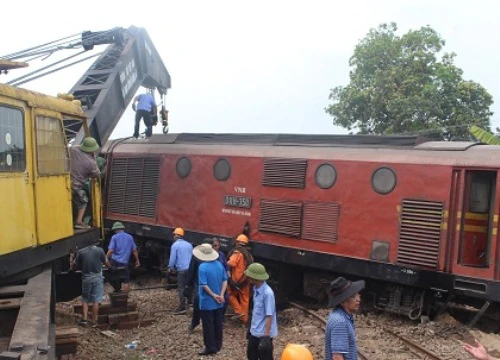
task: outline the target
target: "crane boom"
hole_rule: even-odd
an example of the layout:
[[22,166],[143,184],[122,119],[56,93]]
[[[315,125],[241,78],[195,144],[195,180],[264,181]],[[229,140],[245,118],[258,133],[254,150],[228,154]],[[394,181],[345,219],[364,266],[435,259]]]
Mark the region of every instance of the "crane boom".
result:
[[[85,49],[90,49],[95,45],[112,42],[103,53],[89,68],[72,89],[68,92],[82,102],[82,106],[88,115],[88,123],[91,135],[97,140],[100,145],[104,145],[140,86],[157,90],[163,97],[171,86],[170,76],[159,54],[145,29],[132,26],[127,29],[117,28],[114,34],[107,32],[102,37],[95,33],[83,33],[83,44]],[[69,136],[69,141],[73,136],[75,143],[80,143],[85,135],[76,123],[75,128],[67,129],[67,134],[75,134]]]

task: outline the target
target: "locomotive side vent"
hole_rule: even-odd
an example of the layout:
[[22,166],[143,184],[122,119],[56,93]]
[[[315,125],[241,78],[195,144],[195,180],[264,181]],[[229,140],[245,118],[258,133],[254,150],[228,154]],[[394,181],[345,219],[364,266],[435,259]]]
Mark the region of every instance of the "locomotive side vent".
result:
[[439,202],[405,199],[402,206],[398,254],[397,262],[403,264],[422,266],[432,268],[436,268],[438,264],[439,249],[441,233],[441,224],[443,220],[443,216],[444,202]]
[[298,188],[302,189],[305,188],[305,182],[307,166],[307,160],[301,159],[268,158],[264,160],[264,167],[262,184],[265,186],[269,186],[291,188]]
[[323,203],[305,202],[303,208],[302,239],[314,240],[332,242],[336,242],[338,237],[338,223],[340,211],[340,206],[336,203]]
[[302,204],[301,202],[286,201],[267,199],[261,199],[260,211],[259,230],[265,232],[275,233],[287,235],[293,237],[299,238],[301,230]]
[[114,213],[138,216],[152,218],[156,218],[156,206],[159,183],[159,172],[160,158],[114,158],[111,170],[111,189],[108,200],[108,211]]

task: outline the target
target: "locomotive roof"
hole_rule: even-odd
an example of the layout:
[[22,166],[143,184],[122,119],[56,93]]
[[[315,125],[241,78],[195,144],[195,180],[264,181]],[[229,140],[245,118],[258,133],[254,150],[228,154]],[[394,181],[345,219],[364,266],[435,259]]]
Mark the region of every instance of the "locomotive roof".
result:
[[103,149],[104,153],[111,150],[115,153],[132,154],[156,154],[177,153],[218,156],[286,157],[295,158],[309,158],[368,162],[405,163],[467,166],[500,167],[500,146],[490,145],[484,145],[472,142],[457,142],[435,141],[427,142],[423,139],[413,136],[336,135],[263,134],[221,134],[181,133],[179,134],[153,135],[151,139],[144,140],[124,139],[109,141]]
[[178,134],[154,135],[149,142],[153,143],[170,143],[209,144],[256,145],[291,146],[346,146],[387,147],[412,147],[418,144],[425,142],[425,139],[417,136],[394,135],[386,136],[362,135],[352,135],[318,134],[314,135],[306,134],[251,134],[243,133],[239,134],[229,133],[180,133]]

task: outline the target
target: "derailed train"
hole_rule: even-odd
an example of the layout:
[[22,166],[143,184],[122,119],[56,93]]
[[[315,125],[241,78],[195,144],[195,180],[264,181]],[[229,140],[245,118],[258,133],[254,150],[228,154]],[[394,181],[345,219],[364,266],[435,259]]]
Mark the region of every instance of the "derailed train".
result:
[[498,236],[500,147],[466,142],[420,142],[412,137],[337,136],[329,135],[216,134],[168,134],[145,140],[114,140],[103,149],[107,157],[107,179],[105,189],[105,220],[108,227],[115,220],[123,221],[141,245],[142,254],[150,258],[168,244],[174,227],[181,226],[187,230],[187,238],[196,244],[208,236],[217,236],[229,247],[234,236],[244,230],[250,235],[253,255],[270,265],[283,293],[302,285],[307,295],[325,296],[327,284],[333,273],[368,279],[373,286],[367,290],[377,307],[418,318],[425,309],[455,298],[487,307],[496,307],[500,301],[500,251]]

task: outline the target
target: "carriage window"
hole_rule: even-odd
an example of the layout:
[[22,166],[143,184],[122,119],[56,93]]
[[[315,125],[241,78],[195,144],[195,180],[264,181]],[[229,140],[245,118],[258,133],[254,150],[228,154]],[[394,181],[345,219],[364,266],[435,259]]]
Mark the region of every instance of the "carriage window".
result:
[[491,183],[489,179],[481,176],[476,173],[472,178],[470,186],[469,207],[470,211],[474,213],[484,214],[489,212],[490,197],[491,197],[490,191]]
[[41,175],[54,175],[68,173],[69,171],[69,159],[62,122],[58,119],[44,116],[37,116],[36,121],[37,160],[38,168],[38,173]]
[[26,167],[25,141],[24,130],[24,117],[21,110],[3,106],[0,106],[0,172],[23,172]]

